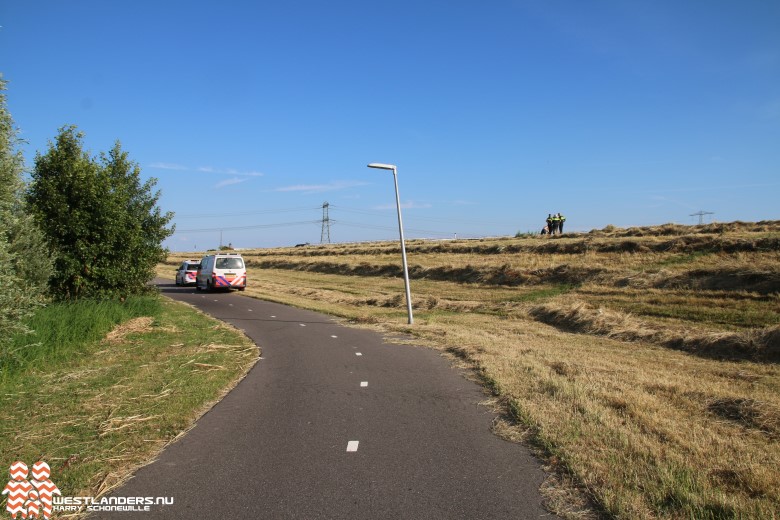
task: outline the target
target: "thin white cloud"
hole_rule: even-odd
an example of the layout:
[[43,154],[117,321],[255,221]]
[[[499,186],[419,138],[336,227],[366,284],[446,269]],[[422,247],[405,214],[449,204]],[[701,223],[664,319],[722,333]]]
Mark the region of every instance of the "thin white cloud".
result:
[[[420,203],[412,201],[408,201],[401,203],[401,209],[423,209],[430,208],[433,206],[428,203]],[[374,206],[374,210],[385,210],[396,209],[396,204],[390,204],[386,205]]]
[[252,177],[263,176],[261,172],[251,171],[243,172],[239,170],[231,168],[227,168],[221,169],[208,166],[202,166],[197,168],[197,171],[205,173],[210,173],[217,174]]
[[248,177],[234,177],[232,178],[226,179],[217,183],[214,187],[218,189],[227,186],[242,183],[250,179]]
[[477,205],[477,203],[472,201],[464,200],[455,200],[451,202],[453,203],[451,204],[458,206],[466,206]]
[[249,177],[256,177],[263,176],[263,173],[256,171],[242,171],[232,168],[215,168],[208,166],[203,166],[193,169],[187,166],[174,163],[160,162],[156,162],[148,165],[150,168],[179,171],[194,171],[203,173]]
[[149,166],[150,168],[168,170],[172,170],[185,171],[189,169],[187,167],[179,164],[171,163],[160,162],[150,163]]
[[368,183],[360,181],[336,181],[326,184],[303,184],[280,187],[275,189],[274,191],[281,192],[302,192],[306,194],[320,193],[324,192],[341,190],[368,184]]

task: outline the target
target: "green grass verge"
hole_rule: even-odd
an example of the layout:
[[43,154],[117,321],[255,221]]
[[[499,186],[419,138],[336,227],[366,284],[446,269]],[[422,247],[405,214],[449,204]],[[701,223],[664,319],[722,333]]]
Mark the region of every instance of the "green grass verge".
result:
[[13,352],[4,352],[0,389],[0,465],[22,460],[30,465],[38,460],[46,460],[52,468],[52,478],[65,496],[98,495],[111,489],[188,427],[246,373],[258,357],[258,348],[239,332],[183,304],[159,297],[136,297],[125,301],[82,301],[70,304],[54,304],[39,311],[30,323],[36,333],[15,339]]
[[49,366],[88,354],[89,350],[84,348],[86,344],[102,339],[113,327],[126,320],[142,316],[158,316],[162,310],[159,297],[148,296],[132,298],[124,302],[109,300],[98,301],[86,300],[70,303],[56,303],[40,309],[28,322],[28,327],[34,331],[30,334],[21,334],[14,337],[8,349],[0,354],[0,373],[4,380],[24,372],[25,368],[44,363]]

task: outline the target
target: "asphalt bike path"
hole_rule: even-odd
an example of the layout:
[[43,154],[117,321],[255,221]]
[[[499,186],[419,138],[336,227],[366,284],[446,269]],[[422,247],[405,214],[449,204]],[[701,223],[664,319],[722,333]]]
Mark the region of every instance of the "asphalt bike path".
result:
[[386,343],[379,333],[340,325],[330,316],[225,292],[201,292],[156,279],[163,294],[193,306],[244,331],[261,349],[261,358],[243,381],[201,419],[192,430],[163,451],[157,461],[140,469],[134,477],[112,494],[116,497],[174,497],[173,505],[152,506],[148,512],[96,513],[89,518],[191,519],[195,518],[332,519],[505,519],[554,518],[543,507],[538,489],[545,476],[538,461],[523,446],[504,441],[489,431],[495,414],[479,403],[487,399],[483,391],[433,349]]

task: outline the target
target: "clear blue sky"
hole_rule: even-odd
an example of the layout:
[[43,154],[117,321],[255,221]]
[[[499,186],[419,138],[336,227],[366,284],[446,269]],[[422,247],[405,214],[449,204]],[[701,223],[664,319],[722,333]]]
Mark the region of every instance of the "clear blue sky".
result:
[[92,153],[108,150],[117,138],[146,176],[159,178],[162,209],[176,212],[177,233],[166,243],[173,250],[215,247],[220,239],[237,247],[263,247],[320,241],[322,202],[330,202],[333,242],[397,238],[392,174],[366,168],[368,162],[396,163],[408,237],[507,235],[541,228],[548,212],[564,212],[568,230],[697,221],[689,214],[706,209],[717,221],[780,219],[780,2],[764,0],[616,1],[290,1],[258,2],[29,0],[0,2],[0,70],[8,82],[8,106],[23,136],[28,167],[63,125],[76,124],[86,135],[85,144]]

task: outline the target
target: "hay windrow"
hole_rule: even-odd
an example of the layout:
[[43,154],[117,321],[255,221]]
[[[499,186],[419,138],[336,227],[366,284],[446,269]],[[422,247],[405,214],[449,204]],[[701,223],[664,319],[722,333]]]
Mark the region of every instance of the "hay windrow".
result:
[[[493,267],[484,267],[475,265],[426,267],[415,263],[409,267],[410,279],[445,281],[476,284],[509,286],[534,285],[552,283],[577,285],[591,283],[620,287],[686,288],[697,290],[751,291],[763,294],[780,293],[780,267],[762,269],[730,268],[697,269],[675,272],[663,269],[637,272],[616,268],[608,268],[598,266],[586,267],[566,264],[540,269],[523,269],[509,264]],[[403,273],[400,266],[391,264],[373,264],[362,262],[356,265],[347,263],[281,260],[248,261],[247,266],[264,269],[279,269],[356,276],[401,277]]]
[[759,431],[775,439],[780,439],[780,408],[766,402],[754,399],[729,397],[710,400],[707,407],[708,411],[717,416],[734,422],[746,428]]
[[662,328],[623,312],[592,306],[584,302],[580,301],[566,304],[550,303],[534,306],[529,313],[539,321],[573,332],[601,335],[624,341],[641,341],[685,351],[705,357],[734,360],[747,360],[769,362],[780,362],[780,326],[768,327],[762,329],[737,332],[708,333],[704,334],[666,327]]
[[[423,279],[464,283],[507,286],[536,285],[546,283],[563,283],[576,284],[596,281],[610,278],[605,269],[592,267],[588,269],[565,265],[544,269],[522,270],[514,268],[508,264],[496,267],[481,267],[470,265],[459,267],[455,266],[427,267],[412,264],[409,268],[409,278],[414,279]],[[401,267],[396,265],[361,263],[357,265],[329,262],[302,262],[286,260],[266,260],[258,262],[247,262],[247,266],[265,269],[280,269],[342,275],[359,276],[401,277],[403,273]]]

